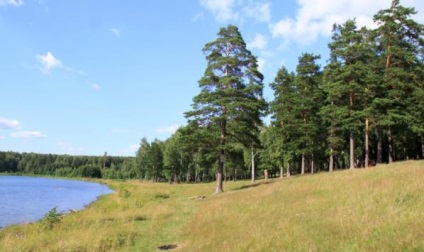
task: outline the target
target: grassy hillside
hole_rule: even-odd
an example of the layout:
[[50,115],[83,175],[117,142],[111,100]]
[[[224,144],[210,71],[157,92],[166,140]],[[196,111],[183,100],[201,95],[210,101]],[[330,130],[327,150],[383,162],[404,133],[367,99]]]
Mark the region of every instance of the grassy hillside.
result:
[[[412,161],[390,165],[382,165],[366,170],[342,171],[278,180],[261,181],[253,185],[248,181],[225,183],[225,194],[213,195],[215,183],[192,185],[178,185],[143,183],[136,181],[119,182],[109,181],[116,193],[103,197],[86,210],[66,215],[51,230],[43,223],[10,227],[0,232],[0,251],[155,251],[160,245],[177,245],[175,250],[184,251],[424,251],[424,162]],[[196,196],[206,196],[202,200]]]

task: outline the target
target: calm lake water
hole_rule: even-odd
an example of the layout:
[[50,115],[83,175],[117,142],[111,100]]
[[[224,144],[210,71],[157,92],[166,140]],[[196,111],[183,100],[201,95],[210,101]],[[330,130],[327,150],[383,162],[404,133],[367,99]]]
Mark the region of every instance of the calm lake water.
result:
[[107,186],[101,184],[88,182],[69,180],[42,178],[19,176],[0,176],[0,228],[13,224],[27,223],[36,221],[40,219],[49,211],[56,206],[59,213],[65,213],[71,210],[81,210],[100,196],[104,194],[108,194],[112,192]]

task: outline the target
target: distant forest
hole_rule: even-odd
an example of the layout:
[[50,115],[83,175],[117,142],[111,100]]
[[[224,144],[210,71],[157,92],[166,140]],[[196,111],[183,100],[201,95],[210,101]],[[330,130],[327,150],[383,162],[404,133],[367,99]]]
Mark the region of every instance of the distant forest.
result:
[[[299,57],[295,73],[282,66],[270,86],[274,92],[274,99],[268,102],[262,97],[264,76],[259,72],[257,58],[248,49],[237,27],[230,25],[219,30],[216,40],[206,44],[203,50],[207,63],[205,71],[199,82],[199,94],[193,98],[192,110],[186,112],[187,124],[165,141],[142,139],[135,157],[49,155],[29,153],[0,152],[0,172],[79,177],[99,177],[117,179],[135,178],[145,180],[179,182],[196,182],[217,180],[217,192],[223,192],[222,181],[261,176],[278,177],[340,169],[367,167],[377,164],[412,159],[424,159],[424,26],[414,19],[415,9],[402,6],[398,0],[393,0],[390,7],[375,14],[374,20],[378,26],[375,30],[359,27],[354,19],[333,26],[329,59],[324,67],[316,63],[322,56],[306,52]],[[267,126],[263,121],[265,115],[272,119]]]

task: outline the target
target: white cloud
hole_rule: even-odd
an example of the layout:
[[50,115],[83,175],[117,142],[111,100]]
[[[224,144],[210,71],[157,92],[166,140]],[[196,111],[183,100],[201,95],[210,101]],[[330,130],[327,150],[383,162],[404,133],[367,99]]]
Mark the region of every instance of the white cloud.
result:
[[38,68],[42,73],[46,74],[50,74],[51,70],[56,69],[61,69],[72,75],[83,75],[84,73],[83,71],[75,69],[62,63],[62,61],[55,57],[51,52],[48,52],[44,55],[36,55],[36,57],[37,61],[42,65]]
[[238,12],[234,12],[233,9],[235,1],[233,0],[200,0],[200,4],[205,8],[212,12],[212,13],[217,21],[222,22],[226,22],[232,20],[238,20],[239,16]]
[[263,58],[258,58],[258,70],[261,72],[263,72],[265,68],[266,62],[267,61]]
[[64,66],[62,62],[54,56],[51,52],[47,52],[46,55],[36,55],[36,57],[37,61],[41,64],[40,71],[46,74],[50,73],[50,70],[57,68],[64,68]]
[[17,120],[12,120],[4,118],[0,118],[0,129],[8,130],[9,129],[15,130],[20,129],[21,126],[19,121]]
[[116,28],[112,28],[108,30],[113,33],[115,36],[119,38],[121,34],[120,30]]
[[252,42],[247,43],[247,47],[250,49],[252,49],[265,50],[267,46],[268,42],[267,38],[263,34],[257,33],[254,38]]
[[98,83],[89,81],[87,83],[92,89],[96,90],[96,91],[100,89],[100,85]]
[[200,0],[201,6],[210,11],[216,20],[216,21],[220,22],[237,21],[243,22],[247,18],[251,18],[259,22],[269,22],[271,19],[271,13],[270,9],[271,5],[269,2],[265,1],[260,2],[252,0]]
[[271,12],[270,10],[271,4],[267,2],[263,2],[265,3],[256,3],[254,4],[252,3],[248,5],[243,9],[243,13],[248,17],[250,17],[254,19],[259,22],[269,22],[271,19]]
[[156,132],[161,133],[170,133],[172,134],[176,132],[180,127],[180,125],[175,124],[167,127],[161,127],[156,130]]
[[192,18],[193,23],[194,22],[198,22],[197,21],[204,18],[204,14],[205,13],[201,12],[197,14]]
[[17,7],[19,7],[23,5],[24,5],[24,4],[23,0],[0,0],[0,6],[5,6],[9,5]]
[[18,138],[30,139],[33,138],[45,138],[47,137],[40,132],[38,131],[17,131],[19,132],[14,132],[10,134],[11,137]]
[[98,90],[100,89],[100,87],[97,83],[93,83],[92,86],[93,89]]
[[67,153],[80,153],[86,150],[85,149],[85,148],[76,146],[72,143],[63,141],[57,142],[57,144],[59,148]]
[[295,18],[284,18],[270,25],[271,34],[275,38],[280,38],[285,41],[296,42],[305,44],[315,42],[319,36],[330,36],[333,24],[337,23],[341,24],[350,19],[356,18],[358,27],[366,26],[371,28],[375,26],[373,19],[373,15],[382,9],[388,8],[392,0],[376,0],[372,1],[366,0],[341,0],[337,1],[329,0],[297,0],[299,7]]
[[6,138],[4,136],[0,136],[0,140],[4,140]]

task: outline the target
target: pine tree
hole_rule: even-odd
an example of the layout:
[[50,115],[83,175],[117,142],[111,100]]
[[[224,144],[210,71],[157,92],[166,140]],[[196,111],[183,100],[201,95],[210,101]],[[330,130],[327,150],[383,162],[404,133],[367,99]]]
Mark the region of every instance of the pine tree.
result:
[[[219,32],[216,40],[206,44],[203,51],[206,55],[207,65],[204,75],[199,81],[200,93],[193,98],[193,111],[186,112],[186,116],[189,120],[193,120],[205,128],[210,124],[219,128],[219,144],[215,146],[218,150],[217,188],[216,192],[219,193],[223,192],[223,173],[226,154],[229,150],[229,146],[234,142],[241,142],[248,146],[254,141],[259,142],[255,137],[259,134],[252,134],[258,131],[258,125],[261,125],[261,117],[266,107],[266,103],[262,97],[263,83],[263,76],[258,70],[257,60],[246,47],[246,45],[237,27],[230,25],[225,28],[221,28]],[[215,143],[217,139],[211,139],[211,144]],[[249,141],[244,141],[250,137]]]
[[323,94],[319,86],[320,86],[322,78],[322,74],[320,70],[320,66],[315,62],[321,57],[318,55],[304,53],[299,59],[298,67],[296,68],[297,74],[295,81],[297,94],[297,101],[295,102],[297,106],[297,111],[296,115],[299,117],[297,121],[300,123],[299,127],[302,132],[299,142],[300,152],[302,158],[301,167],[301,174],[305,174],[306,158],[309,155],[311,162],[311,173],[314,173],[314,156],[315,146],[317,146],[317,140],[320,130],[321,120],[318,113],[324,99]]
[[[327,105],[323,110],[334,110],[327,116],[326,121],[330,123],[330,138],[329,142],[334,144],[339,141],[334,135],[337,131],[341,134],[346,133],[349,135],[349,166],[352,170],[355,166],[355,137],[359,134],[361,126],[361,122],[363,114],[363,101],[365,96],[366,90],[367,65],[363,61],[364,54],[362,49],[364,36],[357,28],[355,20],[349,20],[342,25],[334,25],[332,41],[329,45],[330,51],[330,62],[326,69],[325,80],[323,86],[324,90],[327,95]],[[330,158],[331,160],[334,151],[333,146],[330,145]],[[335,128],[336,122],[340,128]],[[330,160],[330,169],[331,170],[332,165]]]
[[[397,127],[400,134],[410,129],[417,134],[422,136],[424,131],[423,120],[415,117],[423,114],[420,111],[420,106],[416,106],[415,102],[422,104],[423,85],[422,72],[423,60],[422,55],[424,42],[423,38],[424,34],[424,26],[409,17],[417,13],[414,8],[409,8],[402,6],[398,0],[393,0],[390,8],[380,11],[374,16],[374,20],[380,26],[376,29],[379,48],[378,53],[381,57],[380,65],[384,74],[384,78],[379,90],[385,94],[375,98],[374,105],[375,109],[379,112],[378,124],[386,130],[388,139],[389,163],[394,160],[393,130]],[[383,154],[379,152],[379,157]]]
[[272,83],[270,83],[270,87],[274,90],[274,100],[270,103],[270,107],[272,120],[272,127],[275,128],[278,136],[275,141],[279,143],[279,147],[277,148],[280,158],[279,160],[280,170],[283,170],[283,167],[286,166],[286,173],[289,178],[290,174],[290,162],[293,161],[294,155],[294,147],[292,140],[295,139],[298,132],[298,127],[294,126],[295,118],[294,112],[295,104],[294,102],[296,89],[294,83],[295,75],[292,71],[290,74],[284,66],[277,73],[277,75]]
[[261,170],[265,170],[269,171],[273,173],[275,172],[277,167],[279,168],[279,172],[280,178],[283,178],[283,172],[284,174],[282,159],[282,154],[280,153],[281,143],[279,140],[279,128],[271,126],[266,126],[262,128],[260,136],[262,148],[259,153],[259,157]]

